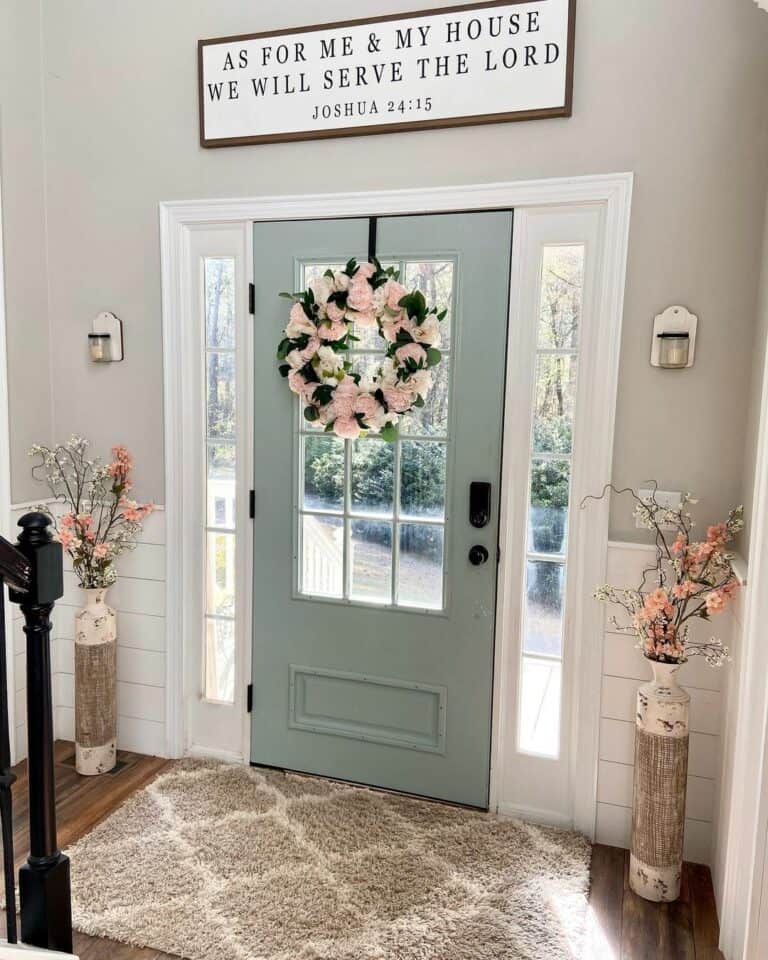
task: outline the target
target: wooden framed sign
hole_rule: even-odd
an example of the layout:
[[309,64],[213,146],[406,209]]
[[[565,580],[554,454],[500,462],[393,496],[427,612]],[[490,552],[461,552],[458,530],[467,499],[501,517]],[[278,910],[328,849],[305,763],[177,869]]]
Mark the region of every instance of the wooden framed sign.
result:
[[211,147],[379,133],[390,131],[569,116],[571,112],[574,45],[575,0],[492,0],[482,3],[263,33],[198,41],[201,145]]

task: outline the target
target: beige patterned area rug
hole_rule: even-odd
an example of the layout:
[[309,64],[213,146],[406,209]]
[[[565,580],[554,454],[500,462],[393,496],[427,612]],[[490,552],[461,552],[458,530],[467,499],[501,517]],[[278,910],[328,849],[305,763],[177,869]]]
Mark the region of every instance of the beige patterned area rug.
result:
[[502,960],[571,960],[580,956],[585,923],[590,847],[581,835],[314,778],[185,759],[144,789],[71,848],[75,926],[81,931],[198,960]]

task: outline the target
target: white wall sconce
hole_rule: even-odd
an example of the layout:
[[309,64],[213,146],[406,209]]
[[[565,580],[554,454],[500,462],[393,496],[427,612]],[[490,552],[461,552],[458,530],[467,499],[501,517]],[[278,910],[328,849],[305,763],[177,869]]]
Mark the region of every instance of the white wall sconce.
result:
[[103,363],[121,361],[123,357],[123,345],[122,322],[117,316],[110,312],[105,311],[99,314],[92,320],[91,331],[88,335],[89,355],[92,362]]
[[654,322],[650,362],[652,366],[670,369],[682,369],[691,367],[694,363],[695,343],[698,318],[682,306],[677,305],[668,307],[663,313],[656,316]]

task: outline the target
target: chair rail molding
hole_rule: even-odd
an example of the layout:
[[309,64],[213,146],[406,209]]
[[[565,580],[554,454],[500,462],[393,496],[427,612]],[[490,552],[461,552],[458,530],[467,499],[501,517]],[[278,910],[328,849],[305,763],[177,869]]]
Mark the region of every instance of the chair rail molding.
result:
[[[598,468],[608,479],[612,457],[613,423],[633,179],[631,172],[600,175],[365,192],[160,202],[159,208],[163,322],[167,538],[169,558],[167,588],[167,698],[168,756],[181,756],[186,749],[185,700],[191,694],[184,689],[184,592],[190,582],[200,582],[201,572],[187,569],[199,561],[185,553],[184,468],[190,444],[200,442],[189,428],[190,415],[185,403],[185,362],[190,362],[189,351],[183,351],[189,283],[190,236],[195,229],[241,225],[246,229],[252,221],[377,216],[512,208],[577,207],[586,204],[603,204],[604,224],[601,258],[602,280],[597,310],[607,338],[601,349],[605,365],[603,405],[596,413],[599,424],[594,439]],[[583,658],[584,669],[575,677],[572,698],[576,727],[567,734],[575,739],[578,775],[572,779],[574,826],[593,837],[595,827],[601,670],[600,656]],[[591,515],[593,534],[587,543],[589,576],[594,569],[604,570],[608,546],[608,506],[603,503]],[[502,735],[503,718],[496,699],[491,752],[491,807],[498,805],[498,779],[505,749],[512,748]],[[602,615],[585,595],[574,615],[575,630],[602,636]],[[504,700],[505,666],[513,662],[510,641],[499,626],[496,639],[495,690]],[[243,582],[250,581],[250,565]],[[507,699],[515,697],[510,688]]]

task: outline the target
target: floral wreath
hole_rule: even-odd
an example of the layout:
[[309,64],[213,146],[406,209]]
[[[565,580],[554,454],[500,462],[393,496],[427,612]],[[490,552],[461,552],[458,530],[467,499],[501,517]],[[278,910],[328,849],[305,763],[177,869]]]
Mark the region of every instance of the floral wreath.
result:
[[[279,295],[293,301],[289,320],[278,348],[279,372],[287,378],[290,389],[304,400],[304,419],[322,424],[326,431],[351,440],[366,432],[379,435],[386,441],[396,440],[399,416],[422,406],[433,384],[432,369],[440,363],[441,322],[448,310],[428,307],[420,290],[409,292],[398,282],[399,271],[392,267],[384,269],[375,257],[365,264],[351,259],[341,271],[328,270],[300,293],[283,293]],[[388,345],[384,360],[373,376],[357,374],[346,355],[358,338],[352,332],[353,323],[362,328],[376,328]]]

